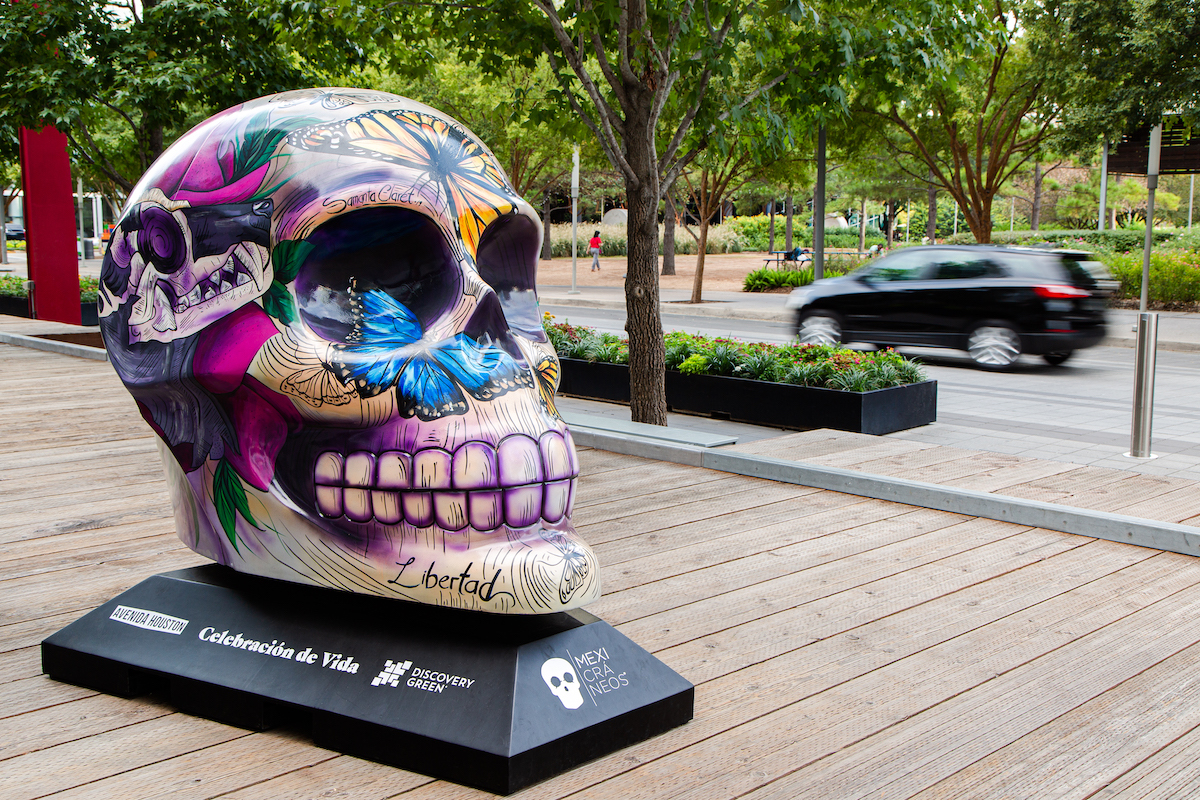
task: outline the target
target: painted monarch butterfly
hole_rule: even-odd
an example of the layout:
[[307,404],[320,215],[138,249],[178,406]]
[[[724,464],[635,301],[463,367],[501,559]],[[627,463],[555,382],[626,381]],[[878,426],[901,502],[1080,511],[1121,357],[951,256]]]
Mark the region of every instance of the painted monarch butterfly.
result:
[[543,356],[536,362],[534,371],[537,378],[540,395],[547,409],[555,416],[559,416],[554,400],[554,395],[560,380],[560,363],[557,359],[547,356]]
[[312,89],[296,91],[272,97],[270,102],[285,108],[306,104],[318,105],[327,110],[337,110],[356,104],[385,102],[395,99],[386,93],[370,91],[357,91],[333,89]]
[[421,181],[436,186],[441,201],[455,221],[459,237],[466,243],[473,258],[483,230],[496,218],[514,210],[515,192],[489,152],[458,125],[425,112],[396,110],[374,110],[342,122],[310,126],[290,134],[289,143],[299,148],[379,160],[397,164],[418,171]]
[[497,345],[480,343],[463,332],[445,341],[424,342],[420,322],[412,311],[383,291],[373,290],[361,293],[352,288],[351,309],[354,316],[354,328],[347,343],[334,345],[333,367],[343,382],[351,382],[362,397],[375,396],[395,385],[399,412],[406,417],[417,416],[424,421],[467,412],[464,388],[473,398],[485,400],[504,394],[517,387],[532,387],[532,381],[527,370]]
[[590,573],[590,566],[584,552],[562,533],[555,531],[542,529],[540,533],[543,539],[550,543],[562,556],[564,560],[564,569],[559,586],[559,599],[565,605],[577,590],[584,584]]

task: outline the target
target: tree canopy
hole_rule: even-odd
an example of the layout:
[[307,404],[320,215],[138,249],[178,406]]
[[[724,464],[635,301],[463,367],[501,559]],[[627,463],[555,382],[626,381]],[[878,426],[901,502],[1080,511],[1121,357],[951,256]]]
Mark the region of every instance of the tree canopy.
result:
[[0,7],[0,127],[55,125],[68,136],[74,157],[104,183],[124,194],[173,139],[215,111],[267,93],[311,86],[333,72],[343,73],[365,60],[365,52],[351,37],[301,6],[283,2],[251,3],[244,0],[150,0],[108,3],[101,0],[56,0],[50,3],[16,0]]

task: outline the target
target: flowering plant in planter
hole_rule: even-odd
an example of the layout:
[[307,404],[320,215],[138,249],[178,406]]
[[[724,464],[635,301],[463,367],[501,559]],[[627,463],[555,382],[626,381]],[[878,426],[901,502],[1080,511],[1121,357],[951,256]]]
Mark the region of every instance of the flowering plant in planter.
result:
[[[868,352],[843,349],[827,345],[747,343],[725,338],[718,338],[671,331],[664,336],[666,368],[690,375],[716,375],[803,386],[862,392],[923,382],[926,377],[920,365],[891,350]],[[587,327],[556,322],[548,313],[543,320],[547,335],[561,357],[620,364],[628,363],[628,342],[613,334],[601,333]]]
[[[20,276],[12,275],[0,276],[0,296],[14,297],[23,299],[28,297],[28,291],[25,286],[26,279]],[[86,276],[79,276],[81,302],[88,302],[95,303],[98,298],[99,278]]]

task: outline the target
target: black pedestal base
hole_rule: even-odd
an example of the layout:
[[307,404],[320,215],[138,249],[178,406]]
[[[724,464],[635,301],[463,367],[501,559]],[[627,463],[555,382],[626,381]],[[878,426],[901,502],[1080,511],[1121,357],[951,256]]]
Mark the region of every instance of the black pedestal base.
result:
[[693,686],[606,623],[585,612],[529,617],[507,617],[421,606],[252,577],[213,565],[155,575],[46,639],[42,645],[43,669],[54,679],[128,697],[163,687],[180,710],[241,727],[260,729],[285,721],[310,720],[314,742],[320,746],[498,793],[505,794],[683,724],[693,717]]

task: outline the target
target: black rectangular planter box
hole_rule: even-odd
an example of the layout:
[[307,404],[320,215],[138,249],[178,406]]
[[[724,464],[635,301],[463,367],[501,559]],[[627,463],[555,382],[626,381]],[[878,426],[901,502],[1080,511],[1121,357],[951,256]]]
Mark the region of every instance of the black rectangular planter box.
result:
[[[669,370],[666,374],[667,404],[672,411],[716,416],[747,423],[799,429],[827,428],[880,435],[930,423],[936,420],[936,380],[860,393],[712,375],[689,375]],[[624,403],[629,403],[629,370],[626,365],[591,362],[578,359],[562,358],[561,394]]]
[[5,295],[0,297],[0,314],[11,316],[24,317],[31,317],[30,312],[28,298],[24,297],[16,297]]
[[[28,298],[22,297],[0,296],[0,315],[5,315],[29,318],[31,315]],[[81,317],[83,326],[98,326],[98,311],[96,301],[81,301]]]

